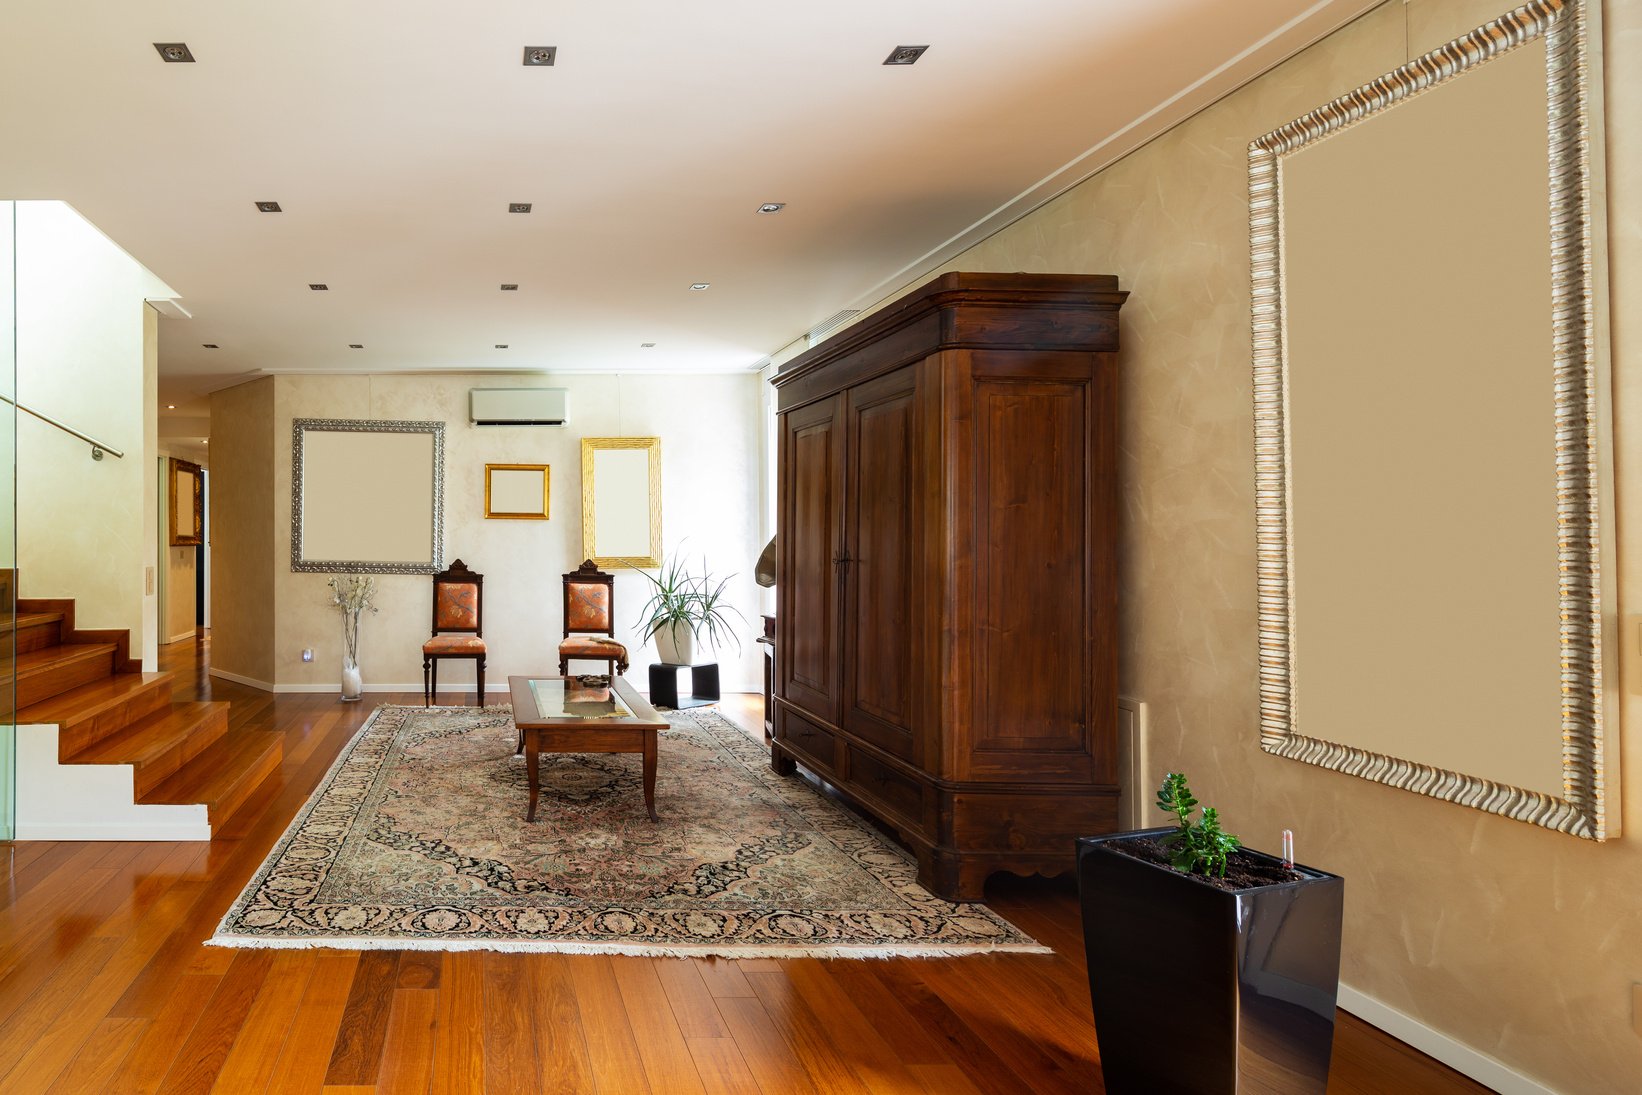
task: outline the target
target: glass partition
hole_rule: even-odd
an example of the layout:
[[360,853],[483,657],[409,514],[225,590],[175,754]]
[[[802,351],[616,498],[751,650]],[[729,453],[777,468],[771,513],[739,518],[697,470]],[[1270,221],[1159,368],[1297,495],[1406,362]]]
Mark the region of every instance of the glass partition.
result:
[[10,841],[14,835],[15,795],[15,613],[16,601],[15,560],[16,536],[15,521],[16,413],[14,405],[16,382],[16,202],[0,202],[0,398],[6,400],[0,404],[0,840]]

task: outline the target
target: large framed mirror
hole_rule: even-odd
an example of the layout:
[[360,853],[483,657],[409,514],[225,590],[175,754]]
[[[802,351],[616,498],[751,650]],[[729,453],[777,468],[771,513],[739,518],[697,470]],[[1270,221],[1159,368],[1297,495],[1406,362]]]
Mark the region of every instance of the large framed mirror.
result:
[[627,566],[645,568],[660,566],[662,552],[660,439],[656,437],[583,438],[582,442],[582,488],[583,555],[602,567]]
[[292,423],[292,571],[432,574],[442,570],[444,422],[298,419]]
[[1261,726],[1262,747],[1273,753],[1600,841],[1618,833],[1616,738],[1603,727],[1612,675],[1604,673],[1603,630],[1613,620],[1602,575],[1607,446],[1600,207],[1591,199],[1601,129],[1589,82],[1590,15],[1583,0],[1536,0],[1256,140],[1250,148]]

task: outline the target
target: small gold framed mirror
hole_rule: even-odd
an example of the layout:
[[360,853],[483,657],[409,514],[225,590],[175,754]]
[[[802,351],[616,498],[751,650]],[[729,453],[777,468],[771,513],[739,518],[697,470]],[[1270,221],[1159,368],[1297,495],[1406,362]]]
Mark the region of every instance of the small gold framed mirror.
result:
[[486,519],[548,520],[550,511],[550,466],[543,464],[485,464],[484,515]]
[[175,457],[168,459],[169,539],[170,546],[200,546],[203,542],[203,478],[201,466]]
[[662,550],[660,438],[656,437],[583,438],[582,443],[582,480],[583,556],[601,567],[627,566],[645,568],[660,567]]

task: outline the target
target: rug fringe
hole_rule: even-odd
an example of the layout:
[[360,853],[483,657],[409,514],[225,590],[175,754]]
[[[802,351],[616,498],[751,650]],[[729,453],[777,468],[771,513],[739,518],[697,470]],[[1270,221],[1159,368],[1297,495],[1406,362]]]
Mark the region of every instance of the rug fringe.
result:
[[582,943],[547,941],[390,939],[386,938],[267,938],[236,936],[213,936],[202,944],[221,948],[298,950],[321,949],[344,951],[390,950],[439,951],[488,951],[506,953],[550,953],[669,958],[784,959],[818,958],[838,959],[955,958],[989,953],[1054,954],[1052,948],[1038,944],[989,944],[934,946],[878,945],[790,946],[728,946],[702,945],[657,946],[620,943]]

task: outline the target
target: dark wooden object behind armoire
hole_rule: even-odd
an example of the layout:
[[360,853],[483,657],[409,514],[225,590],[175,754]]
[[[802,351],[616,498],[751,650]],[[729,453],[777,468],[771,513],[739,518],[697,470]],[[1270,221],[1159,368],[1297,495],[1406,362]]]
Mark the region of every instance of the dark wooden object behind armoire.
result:
[[778,373],[780,570],[773,766],[784,773],[800,762],[901,833],[917,852],[922,884],[949,899],[977,899],[992,871],[1059,873],[1073,869],[1076,838],[1116,828],[1116,357],[1119,308],[1126,296],[1112,276],[951,273],[941,277],[791,361]]

